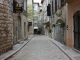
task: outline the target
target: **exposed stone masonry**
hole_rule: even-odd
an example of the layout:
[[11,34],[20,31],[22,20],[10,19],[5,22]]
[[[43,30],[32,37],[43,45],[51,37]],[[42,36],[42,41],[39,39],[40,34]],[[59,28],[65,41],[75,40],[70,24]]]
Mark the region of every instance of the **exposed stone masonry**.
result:
[[10,9],[9,0],[4,0],[3,4],[0,4],[0,55],[5,52],[11,49],[12,49],[13,44],[12,37],[12,28],[13,30],[12,25],[13,20],[12,22],[11,20]]

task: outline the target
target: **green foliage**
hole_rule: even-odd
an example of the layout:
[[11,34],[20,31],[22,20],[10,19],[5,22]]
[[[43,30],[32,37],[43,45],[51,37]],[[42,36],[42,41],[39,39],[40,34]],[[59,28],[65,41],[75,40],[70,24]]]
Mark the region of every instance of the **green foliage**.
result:
[[61,28],[64,28],[66,25],[65,21],[64,23],[63,21],[60,25]]
[[55,27],[55,24],[53,24],[52,27]]
[[33,7],[32,4],[28,4],[30,5],[27,5],[27,11],[28,19],[33,19],[33,13],[34,15],[33,11]]
[[51,29],[49,29],[49,33],[51,33]]

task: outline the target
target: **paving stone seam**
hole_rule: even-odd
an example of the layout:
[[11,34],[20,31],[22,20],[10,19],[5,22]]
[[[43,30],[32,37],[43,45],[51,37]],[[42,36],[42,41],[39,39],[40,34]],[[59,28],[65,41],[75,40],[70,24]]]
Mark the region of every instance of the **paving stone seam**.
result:
[[13,56],[14,55],[23,48],[26,44],[30,42],[30,40],[33,40],[31,39],[35,36],[31,37],[32,38],[28,39],[29,40],[18,49],[14,52],[3,59],[1,60],[6,60]]
[[47,39],[57,46],[67,57],[71,60],[76,60],[70,56],[60,47],[55,43],[52,41],[47,37]]

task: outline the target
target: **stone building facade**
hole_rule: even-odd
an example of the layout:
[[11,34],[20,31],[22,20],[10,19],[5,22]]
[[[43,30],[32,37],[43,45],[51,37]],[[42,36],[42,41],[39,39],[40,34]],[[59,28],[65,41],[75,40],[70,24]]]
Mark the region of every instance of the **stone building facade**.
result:
[[[66,18],[67,20],[66,16],[67,18],[67,4],[63,5],[62,2],[62,0],[52,0],[51,5],[52,9],[51,9],[53,13],[51,13],[52,19],[52,26],[53,26],[54,23],[55,27],[52,27],[52,32],[53,33],[52,36],[55,40],[65,45],[66,45]],[[64,27],[61,27],[61,24],[64,23],[65,25]],[[53,2],[53,3],[52,4],[52,2]]]
[[[50,3],[48,2],[51,6],[51,11],[50,9],[51,15],[50,14],[51,19],[51,22],[53,22],[49,24],[52,25],[54,24],[54,27],[52,27],[52,37],[57,41],[65,45],[74,49],[75,50],[80,51],[80,1],[79,0],[75,1],[77,0],[50,0]],[[64,29],[63,29],[60,27],[62,23],[63,21],[65,24]],[[42,0],[43,3],[45,0]]]
[[9,0],[1,0],[0,3],[0,55],[5,52],[11,49],[12,49],[13,45],[13,21],[11,11],[11,3],[10,5],[11,1]]
[[13,13],[13,0],[0,0],[0,56],[3,52],[4,53],[13,48],[13,45],[25,40],[26,39],[28,38],[28,34],[27,25],[28,27],[27,18],[27,0],[18,0],[20,1],[16,0],[20,5],[21,6],[23,6],[23,12],[21,13]]
[[42,31],[43,29],[42,34],[48,35],[46,36],[50,36],[49,29],[50,29],[50,25],[48,27],[47,24],[43,25],[44,23],[48,23],[49,22],[50,23],[50,19],[48,15],[47,17],[47,7],[49,2],[50,4],[50,1],[49,0],[45,1],[47,0],[41,0],[42,6],[42,20],[41,18],[42,22]]
[[19,42],[24,40],[28,38],[28,28],[27,15],[27,0],[18,0],[20,1],[17,0],[15,1],[20,5],[18,6],[23,6],[23,12],[21,13],[13,13],[13,25],[14,23],[13,28],[13,43],[15,44],[19,43]]
[[[48,22],[50,23],[48,28],[45,29],[46,35],[50,36],[51,37],[57,41],[65,45],[66,45],[66,24],[67,20],[66,22],[67,18],[67,10],[68,12],[67,4],[62,2],[65,0],[46,0],[48,1],[43,0],[41,1],[43,4],[43,13],[42,11],[44,18],[45,22],[49,21]],[[62,24],[64,24],[64,27],[61,27]],[[46,18],[46,19],[45,20],[45,18]]]
[[[33,17],[32,18],[28,18],[28,34],[30,35],[34,34],[34,30],[33,23]],[[27,6],[30,6],[31,4],[32,7],[29,9],[32,10],[31,14],[33,15],[33,0],[28,0],[27,2]],[[28,12],[28,11],[27,10],[27,12]]]

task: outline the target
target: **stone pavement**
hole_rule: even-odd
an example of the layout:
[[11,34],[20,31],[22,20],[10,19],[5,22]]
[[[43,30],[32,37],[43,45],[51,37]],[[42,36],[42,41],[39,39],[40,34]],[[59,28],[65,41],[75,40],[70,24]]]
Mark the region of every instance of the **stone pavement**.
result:
[[31,38],[32,40],[33,35],[28,35],[28,39],[24,41],[22,41],[22,43],[17,44],[13,46],[13,49],[1,55],[0,56],[0,60],[4,60],[10,57],[14,54],[22,49],[30,40]]
[[57,46],[49,40],[51,40],[51,39],[43,35],[35,35],[30,41],[28,44],[23,47],[23,49],[22,49],[10,58],[6,60],[70,60]]
[[71,48],[68,47],[62,44],[51,38],[50,38],[47,36],[48,39],[54,44],[67,55],[70,59],[71,60],[80,60],[80,53],[78,52],[77,52]]

